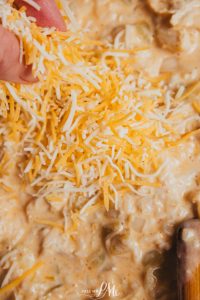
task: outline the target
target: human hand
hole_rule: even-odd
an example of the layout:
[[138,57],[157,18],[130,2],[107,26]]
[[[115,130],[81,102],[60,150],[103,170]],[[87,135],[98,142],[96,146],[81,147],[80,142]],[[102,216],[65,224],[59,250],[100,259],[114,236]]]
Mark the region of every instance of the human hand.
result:
[[[11,32],[6,29],[5,30],[1,24],[0,26],[0,40],[1,44],[0,51],[0,80],[4,80],[19,83],[32,83],[37,81],[32,74],[32,69],[31,65],[27,66],[24,62],[20,63],[20,46],[19,41],[15,35]],[[21,6],[25,6],[27,10],[27,15],[35,17],[36,22],[39,26],[46,27],[55,27],[61,31],[65,31],[66,29],[64,21],[54,1],[55,0],[34,0],[40,7],[40,11],[34,8],[22,0],[15,0],[15,4],[19,9]]]

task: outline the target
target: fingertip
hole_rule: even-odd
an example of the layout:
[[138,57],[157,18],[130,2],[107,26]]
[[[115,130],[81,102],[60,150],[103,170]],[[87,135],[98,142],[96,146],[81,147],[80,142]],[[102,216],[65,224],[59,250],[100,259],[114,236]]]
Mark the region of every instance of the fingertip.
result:
[[38,78],[34,77],[33,73],[32,72],[32,65],[27,65],[29,66],[23,66],[23,69],[20,75],[19,76],[20,79],[25,83],[36,83],[38,82]]
[[43,27],[54,27],[58,30],[63,32],[67,30],[66,25],[64,20],[54,0],[35,0],[36,3],[40,6],[40,10],[39,11],[27,3],[23,0],[15,0],[14,2],[17,7],[18,8],[22,8],[20,7],[25,6],[27,15],[30,16],[34,17],[36,20],[37,25]]
[[59,23],[58,21],[58,24],[55,25],[56,29],[60,31],[65,32],[67,29],[66,25],[64,21],[64,20],[61,19]]
[[63,23],[62,21],[58,29],[61,31],[63,31],[63,32],[67,30],[67,27],[63,19]]

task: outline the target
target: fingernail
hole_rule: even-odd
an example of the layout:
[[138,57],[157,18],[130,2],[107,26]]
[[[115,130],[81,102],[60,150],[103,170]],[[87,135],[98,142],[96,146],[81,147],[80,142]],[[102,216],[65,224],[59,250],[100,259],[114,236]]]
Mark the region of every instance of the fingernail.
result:
[[30,66],[26,66],[23,68],[23,72],[20,75],[20,79],[21,79],[26,82],[29,83],[34,83],[38,82],[38,78],[35,78],[32,73],[32,65],[28,65]]

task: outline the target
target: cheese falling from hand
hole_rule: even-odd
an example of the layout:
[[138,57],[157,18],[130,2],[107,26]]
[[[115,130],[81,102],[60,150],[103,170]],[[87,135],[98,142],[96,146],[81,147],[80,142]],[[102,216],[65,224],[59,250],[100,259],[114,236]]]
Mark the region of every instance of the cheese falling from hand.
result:
[[[65,202],[70,198],[71,205],[79,210],[83,211],[95,202],[103,202],[107,211],[112,206],[118,208],[121,194],[126,190],[139,195],[144,195],[140,188],[144,186],[153,187],[159,186],[159,176],[165,167],[166,162],[162,160],[162,155],[168,148],[184,139],[186,134],[192,135],[192,132],[180,127],[181,123],[187,125],[191,120],[186,112],[189,105],[185,98],[189,97],[188,93],[176,100],[176,94],[163,79],[170,76],[163,74],[157,78],[149,78],[134,68],[134,63],[138,51],[142,53],[148,49],[125,49],[125,45],[117,49],[111,44],[90,40],[85,34],[78,31],[78,25],[73,15],[61,0],[59,6],[65,16],[66,21],[71,21],[77,30],[64,32],[57,32],[53,29],[43,29],[36,26],[26,15],[24,10],[16,11],[8,2],[0,0],[0,17],[4,26],[14,32],[23,44],[26,62],[33,65],[33,72],[39,79],[38,83],[31,85],[23,85],[0,82],[1,99],[0,104],[0,113],[2,120],[0,131],[2,144],[5,140],[9,143],[17,145],[18,165],[21,177],[29,188],[34,198],[55,199]],[[10,154],[5,151],[1,164],[2,171],[5,167]],[[198,112],[194,119],[199,120]]]

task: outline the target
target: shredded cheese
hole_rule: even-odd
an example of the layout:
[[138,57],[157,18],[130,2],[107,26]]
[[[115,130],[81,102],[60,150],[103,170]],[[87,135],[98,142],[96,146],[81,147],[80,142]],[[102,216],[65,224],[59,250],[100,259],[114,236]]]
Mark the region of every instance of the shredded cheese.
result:
[[0,289],[0,295],[2,295],[3,294],[11,291],[21,284],[25,279],[36,272],[43,264],[44,263],[40,262],[36,264],[30,269],[25,272],[20,276],[14,280],[10,283],[1,288]]
[[24,0],[24,2],[25,2],[34,8],[38,11],[40,11],[41,8],[40,5],[33,0]]
[[69,128],[71,128],[75,113],[76,109],[77,98],[76,91],[72,91],[71,94],[71,100],[72,98],[71,102],[72,100],[71,108],[68,118],[63,127],[63,131],[67,131],[71,129]]
[[58,224],[52,221],[47,220],[35,219],[34,221],[39,224],[44,225],[50,226],[51,227],[56,228],[62,232],[64,231],[64,227],[60,224]]
[[[107,211],[113,206],[119,208],[120,194],[126,187],[132,193],[139,195],[144,194],[139,190],[144,186],[159,187],[159,177],[167,164],[163,161],[162,155],[168,148],[173,147],[189,138],[194,137],[194,128],[188,126],[195,122],[199,122],[199,106],[196,100],[189,104],[188,100],[199,87],[199,82],[188,88],[180,86],[178,92],[174,91],[168,83],[171,75],[167,73],[156,77],[151,77],[137,71],[135,65],[137,55],[147,51],[146,47],[128,49],[120,42],[120,49],[113,45],[89,40],[86,34],[77,32],[79,26],[67,4],[63,1],[58,1],[64,17],[68,18],[72,25],[66,33],[37,27],[36,24],[32,24],[24,12],[15,10],[9,3],[0,4],[0,16],[5,27],[15,32],[21,43],[21,48],[25,55],[26,62],[33,64],[33,74],[39,78],[39,83],[26,86],[8,83],[0,82],[0,91],[1,95],[0,112],[3,122],[2,140],[17,143],[16,155],[19,160],[20,174],[33,197],[46,200],[51,206],[65,201],[70,198],[68,205],[82,212],[86,211],[89,207],[103,202]],[[5,171],[10,158],[9,153],[6,153],[1,162],[1,172]],[[190,105],[191,109],[196,110],[196,115],[191,118],[185,105]],[[47,221],[42,221],[46,226],[61,227]]]

